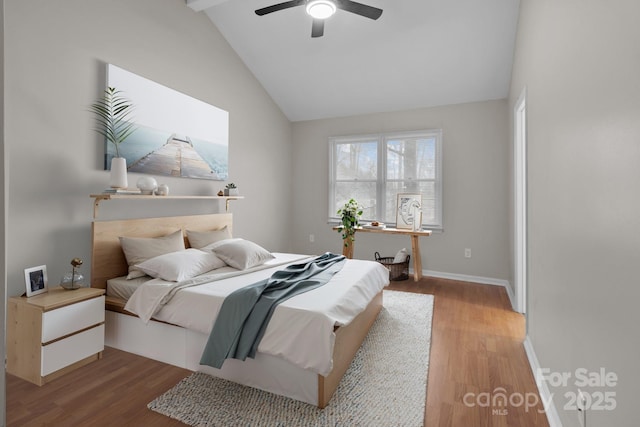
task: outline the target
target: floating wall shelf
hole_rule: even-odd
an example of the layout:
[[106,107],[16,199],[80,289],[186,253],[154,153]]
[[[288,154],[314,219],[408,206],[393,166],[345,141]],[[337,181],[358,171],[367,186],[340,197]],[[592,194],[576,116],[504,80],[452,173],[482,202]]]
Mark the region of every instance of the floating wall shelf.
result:
[[126,194],[106,194],[102,193],[100,194],[91,194],[90,197],[94,199],[94,206],[93,217],[95,220],[98,216],[99,205],[102,201],[118,199],[119,200],[175,200],[179,199],[184,200],[225,200],[225,208],[228,213],[229,209],[229,202],[232,200],[244,199],[244,196],[167,196],[145,195],[136,194],[132,195]]

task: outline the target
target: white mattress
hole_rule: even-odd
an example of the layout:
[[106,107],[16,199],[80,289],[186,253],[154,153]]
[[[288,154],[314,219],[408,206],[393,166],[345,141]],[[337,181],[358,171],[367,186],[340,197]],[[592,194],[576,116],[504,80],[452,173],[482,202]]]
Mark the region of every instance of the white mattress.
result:
[[[388,270],[378,262],[348,259],[346,265],[324,286],[296,296],[277,306],[258,349],[259,352],[282,358],[304,369],[308,369],[321,375],[326,375],[332,370],[332,357],[336,326],[349,324],[389,282]],[[206,334],[210,332],[224,298],[234,290],[269,277],[285,266],[281,265],[183,289],[176,293],[171,300],[154,314],[153,318]],[[158,278],[141,285],[128,301],[127,310],[139,314],[139,310],[144,311],[144,305],[154,303],[144,289],[158,286]],[[293,258],[293,254],[274,254],[280,259],[288,257]]]

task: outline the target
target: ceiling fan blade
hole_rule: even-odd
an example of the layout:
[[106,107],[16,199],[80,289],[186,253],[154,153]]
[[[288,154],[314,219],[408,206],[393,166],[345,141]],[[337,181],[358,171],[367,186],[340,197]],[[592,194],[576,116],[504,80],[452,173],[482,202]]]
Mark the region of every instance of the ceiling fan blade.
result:
[[366,17],[374,20],[378,19],[381,15],[384,10],[349,0],[336,0],[336,7],[343,10]]
[[273,5],[259,9],[255,10],[255,13],[260,16],[262,16],[274,12],[293,7],[299,6],[305,4],[305,0],[292,0],[294,1],[289,1]]
[[323,36],[324,28],[324,20],[322,19],[313,19],[312,28],[312,32],[311,37],[315,38],[317,37],[321,37]]

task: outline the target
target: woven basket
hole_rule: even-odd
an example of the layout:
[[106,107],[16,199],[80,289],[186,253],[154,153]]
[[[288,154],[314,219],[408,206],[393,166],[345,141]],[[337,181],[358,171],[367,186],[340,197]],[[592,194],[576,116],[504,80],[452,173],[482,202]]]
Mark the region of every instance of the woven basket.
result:
[[386,267],[389,271],[389,279],[392,281],[396,281],[407,280],[409,277],[409,265],[410,257],[408,254],[405,262],[394,263],[394,257],[381,257],[379,253],[375,251],[375,260],[379,262]]

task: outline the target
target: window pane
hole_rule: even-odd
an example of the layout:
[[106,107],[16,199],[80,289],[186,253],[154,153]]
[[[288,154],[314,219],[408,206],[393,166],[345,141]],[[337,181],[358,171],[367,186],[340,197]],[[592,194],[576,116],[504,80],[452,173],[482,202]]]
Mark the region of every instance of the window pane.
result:
[[336,180],[353,180],[357,179],[368,180],[376,180],[377,176],[377,142],[343,143],[336,144]]
[[422,220],[423,224],[435,224],[437,219],[435,213],[435,199],[426,199],[423,197],[422,203],[423,207],[422,212],[423,212],[423,216]]
[[388,223],[396,223],[396,215],[397,195],[398,193],[407,192],[407,191],[402,190],[403,182],[388,182],[386,186],[386,197],[385,216],[381,221]]
[[[351,198],[355,199],[363,209],[362,219],[375,219],[376,205],[376,182],[341,182],[336,184],[336,211],[346,204]],[[338,215],[334,211],[334,215]]]
[[431,179],[435,179],[436,165],[436,138],[408,138],[406,139],[392,139],[387,141],[387,179],[402,180]]
[[435,183],[430,181],[422,182],[417,182],[413,181],[409,182],[396,181],[396,182],[387,182],[385,194],[386,196],[385,217],[382,221],[392,223],[396,223],[397,198],[397,194],[402,193],[418,193],[422,195],[423,224],[434,224],[436,220],[435,205]]

